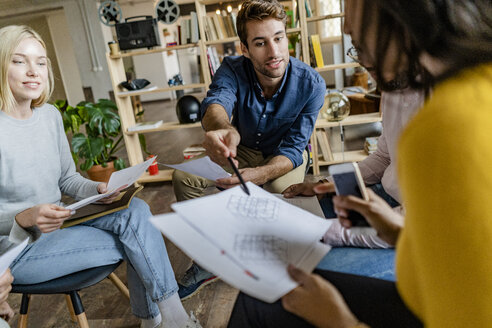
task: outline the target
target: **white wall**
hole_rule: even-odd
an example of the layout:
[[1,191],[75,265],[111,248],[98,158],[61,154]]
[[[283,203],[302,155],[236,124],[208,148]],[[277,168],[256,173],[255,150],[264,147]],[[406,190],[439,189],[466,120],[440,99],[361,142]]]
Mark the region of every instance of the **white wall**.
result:
[[72,40],[68,31],[68,25],[63,11],[57,11],[47,15],[47,21],[52,39],[55,40],[54,45],[55,55],[57,59],[62,81],[65,91],[67,100],[69,104],[74,105],[81,101],[85,100],[82,85],[82,81],[79,69],[76,60]]

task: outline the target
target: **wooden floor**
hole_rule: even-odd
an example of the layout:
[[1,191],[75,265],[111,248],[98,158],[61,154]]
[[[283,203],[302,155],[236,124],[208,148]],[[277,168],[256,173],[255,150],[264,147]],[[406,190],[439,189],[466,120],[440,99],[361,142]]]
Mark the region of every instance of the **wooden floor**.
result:
[[[85,308],[90,327],[97,328],[109,327],[120,328],[139,327],[139,320],[131,314],[129,303],[107,278],[95,286],[82,290],[80,294]],[[183,303],[187,311],[193,311],[204,327],[226,327],[238,291],[220,280],[206,287],[196,296]],[[171,163],[178,163],[183,161],[182,151],[185,147],[195,143],[201,143],[204,134],[200,128],[150,134],[146,135],[149,150],[153,153],[157,154],[160,162]],[[29,313],[28,327],[40,328],[53,327],[59,328],[76,327],[77,325],[71,322],[63,295],[34,295],[31,299]],[[139,193],[139,197],[145,200],[149,205],[153,214],[167,213],[171,211],[170,205],[176,201],[170,182],[146,184],[143,190]],[[145,104],[145,120],[153,120],[176,121],[175,106],[174,100],[165,102],[154,102]],[[177,277],[182,276],[192,261],[171,243],[166,240],[169,256]],[[11,294],[8,301],[13,309],[18,313],[20,304],[20,295]],[[125,265],[121,265],[115,272],[126,283],[126,270]],[[10,323],[12,327],[16,327],[18,315]],[[127,156],[124,150],[121,155]]]

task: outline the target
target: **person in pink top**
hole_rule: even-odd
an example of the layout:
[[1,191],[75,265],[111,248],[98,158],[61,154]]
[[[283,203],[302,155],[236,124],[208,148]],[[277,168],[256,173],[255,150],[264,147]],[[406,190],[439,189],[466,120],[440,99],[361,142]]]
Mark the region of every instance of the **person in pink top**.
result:
[[[396,163],[396,147],[400,133],[422,105],[424,101],[425,94],[423,90],[419,90],[408,88],[399,89],[382,93],[381,103],[383,131],[378,140],[377,150],[362,161],[358,163],[365,184],[386,201],[396,211],[403,213],[397,180]],[[374,229],[369,228],[359,229],[346,229],[341,226],[333,209],[332,197],[334,193],[334,186],[328,179],[315,183],[303,183],[291,185],[282,194],[288,198],[300,195],[309,196],[318,194],[320,198],[320,204],[326,218],[333,219],[332,224],[323,237],[324,242],[333,246],[352,246],[372,248],[387,248],[392,247],[377,236]]]

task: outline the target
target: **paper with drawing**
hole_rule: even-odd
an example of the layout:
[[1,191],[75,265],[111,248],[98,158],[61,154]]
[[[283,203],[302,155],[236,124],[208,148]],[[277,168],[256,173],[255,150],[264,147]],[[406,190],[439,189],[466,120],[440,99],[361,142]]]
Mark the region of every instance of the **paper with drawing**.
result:
[[[225,281],[246,293],[267,302],[273,302],[298,285],[288,277],[286,267],[290,263],[310,272],[331,247],[318,242],[329,226],[329,222],[280,200],[276,197],[253,184],[247,182],[252,196],[247,196],[239,186],[214,195],[178,203],[171,205],[176,213],[154,217],[152,221],[168,238],[206,269],[212,271]],[[255,279],[245,273],[246,269],[259,278]],[[224,252],[230,256],[224,256]]]
[[192,160],[179,164],[161,164],[163,165],[186,172],[192,174],[200,176],[214,181],[218,179],[223,178],[229,177],[232,175],[226,171],[220,166],[214,162],[207,156],[201,158]]

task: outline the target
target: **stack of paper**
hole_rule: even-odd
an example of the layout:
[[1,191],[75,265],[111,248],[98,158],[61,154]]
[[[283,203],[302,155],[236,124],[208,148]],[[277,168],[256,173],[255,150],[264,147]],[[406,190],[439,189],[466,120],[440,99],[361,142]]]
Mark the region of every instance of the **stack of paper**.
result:
[[292,264],[310,273],[331,247],[318,242],[331,223],[297,207],[289,204],[249,182],[247,182],[251,195],[246,195],[239,186],[213,195],[173,204],[174,213],[152,217],[151,222],[165,234],[169,239],[203,267],[212,272],[231,285],[252,296],[267,302],[274,302],[298,285],[287,274],[287,264]]

